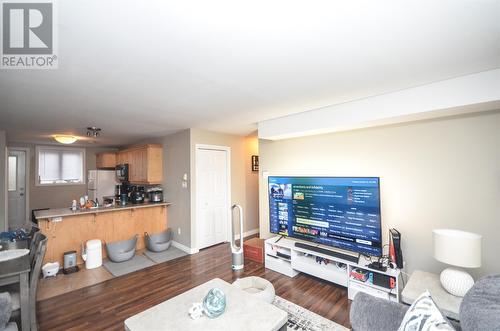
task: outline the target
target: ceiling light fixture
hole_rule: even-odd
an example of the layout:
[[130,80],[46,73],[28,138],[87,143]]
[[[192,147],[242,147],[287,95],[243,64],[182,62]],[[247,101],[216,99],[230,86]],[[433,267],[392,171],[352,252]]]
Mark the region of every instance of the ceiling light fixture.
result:
[[93,137],[95,138],[100,136],[101,128],[98,128],[94,126],[90,126],[92,127],[87,127],[87,136],[89,137]]
[[55,135],[54,138],[57,142],[64,144],[71,144],[77,141],[78,138],[74,136],[68,135]]

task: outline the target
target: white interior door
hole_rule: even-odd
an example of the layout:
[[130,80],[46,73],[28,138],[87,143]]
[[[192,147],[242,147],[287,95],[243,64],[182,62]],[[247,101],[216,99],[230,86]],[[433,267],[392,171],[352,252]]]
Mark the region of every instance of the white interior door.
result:
[[197,199],[196,204],[197,212],[196,216],[197,242],[198,249],[200,249],[227,241],[227,233],[229,218],[230,203],[229,196],[229,172],[230,168],[229,161],[229,151],[205,148],[197,148],[196,153],[196,195]]
[[15,228],[24,225],[27,220],[26,209],[26,152],[18,150],[10,150],[8,156],[8,220],[10,228]]

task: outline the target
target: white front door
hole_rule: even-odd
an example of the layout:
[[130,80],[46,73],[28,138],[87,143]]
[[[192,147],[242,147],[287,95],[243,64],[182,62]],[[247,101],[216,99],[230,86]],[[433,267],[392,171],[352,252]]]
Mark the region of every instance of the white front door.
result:
[[229,159],[229,150],[223,150],[204,148],[196,148],[196,195],[197,199],[196,204],[197,212],[196,216],[197,242],[198,249],[200,249],[227,241],[227,233],[229,218],[230,203],[229,196],[229,172],[230,168]]
[[10,228],[16,228],[25,224],[27,220],[26,209],[26,152],[18,150],[10,150],[8,154],[8,223]]

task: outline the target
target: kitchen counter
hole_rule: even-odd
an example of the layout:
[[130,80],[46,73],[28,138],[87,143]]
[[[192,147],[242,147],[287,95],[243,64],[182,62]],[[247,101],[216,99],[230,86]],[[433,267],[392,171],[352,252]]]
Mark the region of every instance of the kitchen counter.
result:
[[83,261],[81,258],[82,247],[88,240],[99,239],[102,243],[102,257],[107,257],[105,244],[130,239],[136,235],[138,239],[136,249],[145,249],[145,233],[154,234],[167,230],[168,221],[167,216],[168,202],[158,203],[128,204],[124,206],[116,206],[72,211],[68,208],[43,210],[37,211],[35,215],[41,232],[47,236],[48,240],[44,263],[58,261],[62,267],[64,252],[77,251],[77,263],[82,265]]
[[143,208],[163,206],[168,206],[172,203],[166,202],[159,203],[151,203],[133,204],[129,203],[124,206],[118,205],[107,207],[102,207],[87,209],[78,209],[75,211],[71,210],[71,208],[63,208],[35,211],[35,216],[37,220],[51,218],[63,217],[72,216],[76,216],[82,214],[90,214],[108,212],[131,209]]

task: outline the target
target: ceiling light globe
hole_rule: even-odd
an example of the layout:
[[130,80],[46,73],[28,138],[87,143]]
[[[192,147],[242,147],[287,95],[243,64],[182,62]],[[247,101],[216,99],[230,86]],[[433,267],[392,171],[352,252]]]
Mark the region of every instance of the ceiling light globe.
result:
[[57,135],[53,138],[58,142],[64,144],[71,144],[77,141],[77,137],[68,135]]

